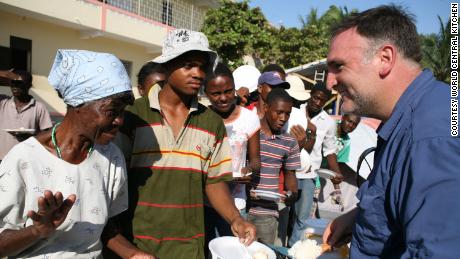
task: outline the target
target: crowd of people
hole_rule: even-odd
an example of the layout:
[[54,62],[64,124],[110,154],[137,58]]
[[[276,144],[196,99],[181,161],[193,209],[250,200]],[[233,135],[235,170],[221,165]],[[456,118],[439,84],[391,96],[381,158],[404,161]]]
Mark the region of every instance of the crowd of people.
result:
[[[326,218],[331,220],[323,235],[323,242],[335,248],[350,242],[350,258],[458,258],[459,229],[456,224],[460,211],[456,198],[460,193],[460,138],[450,137],[449,88],[420,65],[421,51],[413,18],[397,6],[381,6],[347,17],[332,33],[327,61],[328,71],[326,82],[317,82],[308,94],[305,88],[293,90],[290,83],[296,80],[277,64],[268,64],[262,70],[246,65],[231,71],[210,48],[206,36],[199,32],[183,29],[171,30],[166,37],[161,55],[146,63],[138,73],[138,90],[141,97],[134,99],[129,77],[119,59],[112,54],[80,50],[59,49],[47,79],[68,107],[63,121],[53,125],[44,105],[28,94],[33,80],[29,72],[14,70],[0,71],[1,82],[11,86],[12,96],[0,96],[1,129],[24,129],[0,131],[0,256],[17,258],[211,258],[208,243],[218,236],[236,236],[242,244],[249,245],[256,240],[268,245],[290,247],[305,238],[309,218]],[[346,183],[358,187],[358,174],[349,166],[350,148],[350,134],[360,123],[361,115],[381,120],[373,170],[356,194],[360,202],[345,210],[341,187]],[[332,88],[342,96],[342,119],[336,120],[323,109],[332,96]],[[325,214],[319,208],[326,197],[337,209],[333,216]],[[321,179],[317,171],[322,168],[330,169],[331,179]],[[209,107],[199,102],[198,96],[201,88],[209,101]]]

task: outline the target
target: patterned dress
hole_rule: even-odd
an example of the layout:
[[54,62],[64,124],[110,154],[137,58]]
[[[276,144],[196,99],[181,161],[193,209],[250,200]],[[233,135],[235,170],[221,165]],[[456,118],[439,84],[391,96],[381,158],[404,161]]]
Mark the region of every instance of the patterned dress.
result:
[[76,193],[76,201],[64,222],[51,237],[40,241],[13,258],[100,258],[102,245],[100,241],[100,237],[107,220],[128,208],[126,170],[123,156],[119,149],[113,144],[103,145],[95,145],[93,151],[84,161],[77,165],[69,163],[53,155],[33,137],[15,146],[5,157],[0,166],[0,233],[6,229],[17,230],[32,225],[32,220],[26,217],[29,210],[37,211],[38,207],[37,202],[39,197],[44,195],[45,189],[54,192],[61,191],[64,198]]

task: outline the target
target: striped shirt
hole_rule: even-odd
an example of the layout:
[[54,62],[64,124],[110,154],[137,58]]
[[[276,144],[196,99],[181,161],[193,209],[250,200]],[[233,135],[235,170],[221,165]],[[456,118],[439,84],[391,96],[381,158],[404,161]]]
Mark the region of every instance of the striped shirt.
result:
[[204,231],[203,198],[205,185],[219,182],[232,180],[230,149],[226,137],[226,130],[222,120],[217,114],[198,103],[196,99],[192,102],[189,114],[184,125],[175,139],[171,128],[162,114],[159,103],[158,95],[161,88],[157,84],[149,93],[148,98],[144,97],[136,100],[133,106],[127,109],[123,132],[131,136],[133,144],[129,174],[130,209],[134,242],[139,248],[162,258],[204,258]]
[[[252,182],[253,188],[257,190],[269,191],[278,193],[279,191],[278,187],[280,179],[280,170],[286,171],[291,170],[296,170],[300,168],[300,160],[299,147],[295,138],[293,138],[289,133],[283,133],[279,135],[267,136],[260,130],[260,148],[261,164],[260,175],[253,175]],[[276,202],[277,201],[261,200],[249,202],[249,213],[255,215],[272,215],[278,218],[278,206]]]

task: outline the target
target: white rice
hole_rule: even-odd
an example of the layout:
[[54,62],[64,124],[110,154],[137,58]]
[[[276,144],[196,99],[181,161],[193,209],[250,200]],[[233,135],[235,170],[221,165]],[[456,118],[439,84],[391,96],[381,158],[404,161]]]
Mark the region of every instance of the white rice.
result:
[[321,255],[322,251],[322,249],[320,245],[318,245],[316,240],[313,240],[307,239],[305,240],[299,241],[294,244],[288,251],[289,256],[293,257],[295,259],[315,259]]

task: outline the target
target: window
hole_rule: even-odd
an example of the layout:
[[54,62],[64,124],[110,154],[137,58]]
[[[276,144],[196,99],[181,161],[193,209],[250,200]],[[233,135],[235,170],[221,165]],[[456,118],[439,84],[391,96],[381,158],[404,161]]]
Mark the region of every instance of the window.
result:
[[32,61],[31,63],[32,53],[32,41],[30,40],[13,36],[10,36],[10,47],[0,46],[0,69],[5,70],[13,68],[26,71],[31,72],[31,67]]
[[11,68],[23,70],[31,72],[32,45],[32,41],[30,40],[13,36],[10,36],[11,61]]
[[0,46],[0,70],[8,70],[12,68],[11,61],[11,49],[7,47]]
[[167,25],[172,26],[172,5],[169,0],[163,0],[162,5],[162,23]]

